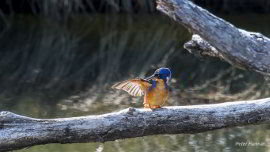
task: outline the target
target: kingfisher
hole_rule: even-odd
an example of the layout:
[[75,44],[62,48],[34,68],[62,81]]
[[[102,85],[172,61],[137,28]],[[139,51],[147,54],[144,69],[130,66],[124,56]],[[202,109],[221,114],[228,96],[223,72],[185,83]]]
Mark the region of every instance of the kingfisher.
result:
[[146,78],[139,78],[131,79],[117,83],[112,86],[113,89],[118,89],[126,91],[128,93],[133,96],[143,96],[144,94],[144,108],[149,108],[153,109],[160,108],[167,101],[169,94],[169,90],[168,83],[171,78],[172,73],[170,69],[168,68],[162,68],[164,67],[157,69],[154,73],[154,74]]

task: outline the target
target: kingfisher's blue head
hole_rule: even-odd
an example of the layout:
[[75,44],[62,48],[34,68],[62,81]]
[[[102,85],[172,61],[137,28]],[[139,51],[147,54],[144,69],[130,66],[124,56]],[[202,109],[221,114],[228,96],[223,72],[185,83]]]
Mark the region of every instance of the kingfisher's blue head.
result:
[[168,82],[171,78],[171,74],[172,76],[170,69],[168,68],[160,68],[156,70],[153,75],[148,78],[148,79],[154,77],[161,79],[162,79],[166,82]]

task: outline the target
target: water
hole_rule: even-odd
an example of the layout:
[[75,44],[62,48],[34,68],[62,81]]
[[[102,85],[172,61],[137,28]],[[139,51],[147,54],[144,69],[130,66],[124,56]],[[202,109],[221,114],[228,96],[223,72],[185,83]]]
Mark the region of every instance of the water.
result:
[[[26,15],[18,15],[11,17],[5,17],[5,22],[1,22],[0,45],[0,84],[0,110],[7,110],[24,115],[39,118],[55,118],[107,113],[130,107],[142,107],[142,99],[131,97],[125,93],[110,89],[111,85],[115,82],[139,76],[143,77],[149,75],[157,68],[161,66],[171,67],[173,74],[173,79],[170,85],[173,89],[173,93],[167,105],[182,105],[216,103],[228,101],[257,99],[270,96],[269,82],[256,73],[236,69],[217,59],[199,59],[183,50],[182,45],[192,37],[184,28],[176,24],[168,18],[156,15],[94,15],[88,16],[78,15],[65,22],[60,22],[49,18]],[[113,142],[99,143],[67,144],[51,144],[32,147],[18,151],[38,151],[42,152],[57,151],[170,151],[270,151],[269,125],[254,126],[239,127],[223,129],[197,134],[161,135],[119,140]],[[270,37],[270,26],[269,15],[262,15],[250,14],[248,15],[219,15],[234,23],[237,26],[248,30],[261,32]],[[261,143],[261,146],[240,146],[236,143],[249,143]]]

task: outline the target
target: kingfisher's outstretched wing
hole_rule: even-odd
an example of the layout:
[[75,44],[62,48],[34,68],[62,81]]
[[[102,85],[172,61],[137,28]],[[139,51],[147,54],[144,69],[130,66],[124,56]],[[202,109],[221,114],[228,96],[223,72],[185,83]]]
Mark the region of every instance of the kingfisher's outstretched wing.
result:
[[144,79],[138,78],[134,79],[131,79],[126,81],[120,82],[117,83],[112,86],[112,88],[119,89],[121,89],[129,93],[130,95],[135,96],[140,96],[144,95],[144,93],[150,86],[151,88],[151,83],[148,81]]

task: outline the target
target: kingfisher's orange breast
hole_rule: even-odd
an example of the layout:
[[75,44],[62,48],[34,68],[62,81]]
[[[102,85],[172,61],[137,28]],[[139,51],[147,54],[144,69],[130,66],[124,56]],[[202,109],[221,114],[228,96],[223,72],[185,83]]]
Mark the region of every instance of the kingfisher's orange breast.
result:
[[150,90],[147,90],[144,97],[144,106],[147,107],[160,107],[167,101],[169,93],[168,88],[166,88],[164,83],[166,83],[161,79],[155,79],[155,81],[157,81],[156,87]]

